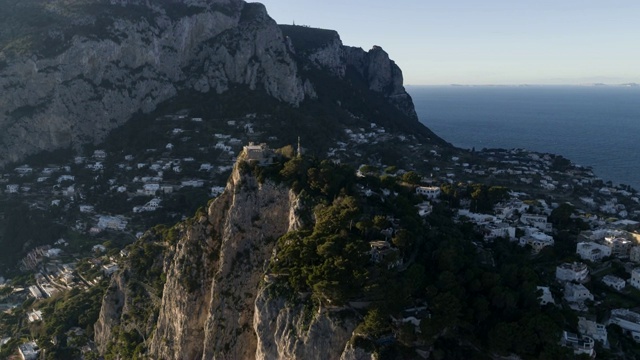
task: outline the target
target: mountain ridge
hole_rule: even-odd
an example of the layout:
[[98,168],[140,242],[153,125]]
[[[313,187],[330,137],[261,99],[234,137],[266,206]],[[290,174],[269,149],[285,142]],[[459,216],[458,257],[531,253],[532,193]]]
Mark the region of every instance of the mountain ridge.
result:
[[[0,87],[3,91],[0,101],[0,129],[0,165],[19,161],[34,153],[65,148],[79,149],[85,144],[102,142],[109,132],[125,123],[137,114],[153,112],[160,105],[189,90],[207,94],[222,94],[237,85],[247,85],[250,91],[262,91],[277,100],[294,107],[318,97],[317,79],[310,79],[309,70],[314,66],[316,71],[327,72],[342,82],[349,68],[362,77],[362,86],[381,94],[411,120],[417,122],[411,99],[402,86],[402,73],[384,51],[377,47],[368,52],[343,46],[336,32],[327,46],[308,54],[294,47],[297,42],[294,30],[316,31],[298,27],[277,26],[261,3],[222,1],[179,1],[157,4],[141,1],[88,2],[32,1],[16,5],[31,11],[34,18],[53,19],[48,27],[32,22],[17,27],[15,20],[7,23],[0,39]],[[19,10],[6,12],[14,16]],[[334,96],[326,93],[321,97]]]

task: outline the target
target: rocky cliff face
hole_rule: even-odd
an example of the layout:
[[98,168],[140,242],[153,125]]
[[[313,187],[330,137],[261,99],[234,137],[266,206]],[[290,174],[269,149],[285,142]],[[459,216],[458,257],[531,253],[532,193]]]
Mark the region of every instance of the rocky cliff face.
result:
[[364,81],[370,90],[382,94],[400,110],[412,119],[417,120],[417,116],[410,96],[404,88],[402,71],[397,65],[381,47],[375,45],[369,52],[357,47],[344,46],[337,32],[328,30],[281,25],[284,33],[292,39],[290,46],[296,54],[306,59],[311,66],[327,71],[332,75],[342,79],[346,76],[348,70],[355,71]]
[[[197,225],[190,226],[182,240],[178,243],[176,253],[168,272],[156,330],[150,345],[151,358],[174,359],[252,358],[255,353],[257,339],[252,330],[253,310],[258,287],[262,279],[276,239],[296,224],[295,210],[296,198],[288,189],[268,182],[260,184],[251,176],[244,175],[236,168],[224,194],[214,201],[210,207],[207,216],[202,216]],[[184,286],[190,282],[196,282],[191,286]]]
[[156,3],[142,0],[80,1],[75,2],[34,0],[15,2],[0,0],[0,74],[0,166],[40,151],[74,147],[103,140],[110,131],[128,121],[134,114],[151,112],[161,104],[185,92],[223,93],[235,85],[244,85],[253,90],[262,91],[283,102],[296,106],[305,100],[334,94],[318,94],[313,83],[302,75],[301,68],[315,67],[343,80],[350,70],[363,78],[369,90],[380,93],[411,119],[417,120],[411,99],[402,86],[402,72],[381,48],[375,47],[369,51],[344,46],[335,31],[277,25],[268,15],[263,5],[236,0],[176,0]]
[[[113,277],[111,285],[104,298],[98,322],[95,326],[95,340],[102,354],[118,354],[118,338],[121,333],[134,334],[148,351],[148,357],[156,359],[299,359],[354,358],[355,351],[347,345],[359,320],[357,315],[346,309],[310,309],[301,304],[294,305],[272,289],[272,284],[266,275],[269,263],[275,260],[274,248],[277,238],[302,226],[300,213],[304,207],[298,197],[285,186],[266,181],[261,183],[237,163],[224,193],[211,202],[206,212],[201,212],[194,218],[176,226],[173,230],[178,234],[175,245],[167,245],[167,240],[155,252],[142,245],[151,265],[137,266],[141,269],[161,269],[165,282],[159,299],[151,290],[153,279],[145,277],[135,270],[137,260],[133,260]],[[148,242],[155,235],[147,234],[141,242]]]
[[[101,141],[109,131],[125,122],[135,113],[152,111],[159,104],[186,89],[223,92],[233,84],[249,85],[253,89],[262,89],[275,98],[296,105],[305,98],[305,83],[299,78],[296,64],[289,56],[280,30],[261,4],[248,4],[234,0],[187,0],[154,4],[144,1],[114,1],[110,3],[86,4],[82,11],[67,16],[59,15],[73,7],[56,2],[35,1],[31,16],[56,16],[59,22],[33,31],[41,31],[44,38],[38,40],[52,47],[45,52],[43,45],[33,48],[26,46],[17,48],[15,38],[0,37],[3,49],[0,55],[0,130],[0,165],[17,160],[38,151],[74,146],[87,142]],[[35,41],[27,35],[22,41],[28,43]],[[313,89],[307,84],[306,91],[312,93]]]

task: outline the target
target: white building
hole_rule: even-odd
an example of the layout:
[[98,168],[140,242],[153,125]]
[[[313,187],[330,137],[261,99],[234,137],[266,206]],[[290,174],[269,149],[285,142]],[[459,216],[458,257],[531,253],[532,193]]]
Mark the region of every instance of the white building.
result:
[[589,271],[585,263],[575,262],[573,263],[564,263],[556,267],[556,280],[562,282],[580,282],[580,283],[588,281]]
[[586,335],[596,340],[606,344],[607,342],[608,334],[606,328],[604,324],[599,324],[594,321],[589,320],[583,317],[578,317],[578,329],[581,334]]
[[[257,162],[261,165],[267,165],[273,163],[273,153],[265,143],[259,144],[255,144],[250,141],[249,145],[244,146],[243,150],[245,157],[247,161],[253,161]],[[237,140],[237,143],[241,141],[236,139],[231,139],[228,143],[232,143],[233,140]]]
[[631,272],[631,277],[629,280],[630,285],[638,289],[640,289],[640,268],[634,268]]
[[638,263],[640,262],[640,246],[633,246],[630,250],[629,254],[631,262],[632,261]]
[[43,315],[41,310],[37,310],[33,309],[33,310],[27,313],[28,321],[31,322],[42,321],[43,319]]
[[594,348],[595,344],[594,340],[588,336],[580,336],[576,334],[565,331],[563,331],[563,336],[561,340],[562,345],[573,349],[575,355],[585,354],[590,356],[594,356],[595,352]]
[[506,223],[490,223],[485,226],[483,230],[485,240],[489,240],[501,237],[505,239],[514,239],[515,237],[516,228]]
[[424,196],[431,200],[436,199],[441,196],[440,195],[440,188],[437,186],[418,186],[416,189],[416,194]]
[[622,279],[616,276],[612,275],[607,275],[602,278],[602,282],[606,285],[620,291],[626,286],[626,282]]
[[580,258],[584,260],[588,260],[594,262],[602,260],[603,258],[611,255],[611,249],[610,247],[593,242],[581,242],[577,244],[576,252]]
[[121,216],[99,216],[97,227],[103,230],[106,229],[116,230],[123,231],[126,227],[128,222]]
[[607,325],[616,324],[622,328],[622,329],[631,334],[632,338],[637,342],[640,342],[640,314],[634,312],[627,309],[615,309],[611,311],[611,315]]
[[37,359],[40,352],[40,350],[37,345],[36,341],[32,341],[19,345],[18,349],[21,357],[25,360],[35,360]]
[[608,246],[611,250],[611,254],[617,257],[624,258],[629,257],[630,250],[633,244],[630,240],[620,237],[609,236],[604,238],[604,245]]
[[147,184],[144,184],[143,187],[143,192],[145,195],[149,195],[152,196],[156,194],[156,192],[160,190],[160,185],[156,183],[151,183]]
[[542,306],[549,304],[555,304],[555,302],[552,295],[549,287],[544,287],[538,286],[537,289],[538,291],[542,290],[542,294],[538,297],[540,304]]
[[521,215],[520,220],[521,223],[538,228],[538,229],[543,231],[548,232],[552,231],[552,225],[547,222],[547,217],[543,215],[527,214],[526,213]]
[[536,253],[540,252],[544,247],[549,246],[553,246],[555,242],[554,241],[553,237],[548,235],[541,232],[534,232],[520,238],[519,243],[522,246],[529,245],[533,248],[533,252]]
[[593,301],[594,299],[593,295],[590,292],[584,285],[580,284],[576,284],[571,282],[566,282],[564,290],[564,297],[568,302],[577,303],[581,303],[587,300]]

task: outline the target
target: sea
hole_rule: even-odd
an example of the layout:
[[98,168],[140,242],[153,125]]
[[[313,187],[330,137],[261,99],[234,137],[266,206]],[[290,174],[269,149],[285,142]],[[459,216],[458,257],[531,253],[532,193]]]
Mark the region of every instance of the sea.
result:
[[521,148],[544,153],[559,154],[577,164],[591,167],[596,175],[606,181],[611,181],[615,184],[627,184],[640,191],[640,87],[610,86],[406,86],[413,99],[420,121],[446,141],[460,148],[480,150],[484,148]]

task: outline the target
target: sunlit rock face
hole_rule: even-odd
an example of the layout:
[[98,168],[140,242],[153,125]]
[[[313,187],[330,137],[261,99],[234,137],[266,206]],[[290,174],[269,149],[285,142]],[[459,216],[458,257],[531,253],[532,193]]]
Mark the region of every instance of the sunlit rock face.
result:
[[[0,55],[0,165],[39,151],[78,146],[83,143],[100,141],[113,129],[130,119],[133,114],[153,111],[158,105],[185,90],[222,93],[234,84],[248,85],[252,89],[260,89],[279,100],[296,105],[305,99],[305,83],[299,78],[296,64],[291,58],[280,30],[261,4],[249,4],[233,0],[189,0],[170,2],[157,2],[126,0],[95,4],[79,2],[77,6],[46,1],[32,1],[27,8],[12,11],[29,11],[33,17],[45,17],[51,21],[37,25],[38,37],[29,32],[22,33],[17,20],[3,24],[4,30],[0,35],[0,43],[4,48]],[[307,93],[314,90],[307,84]]]

